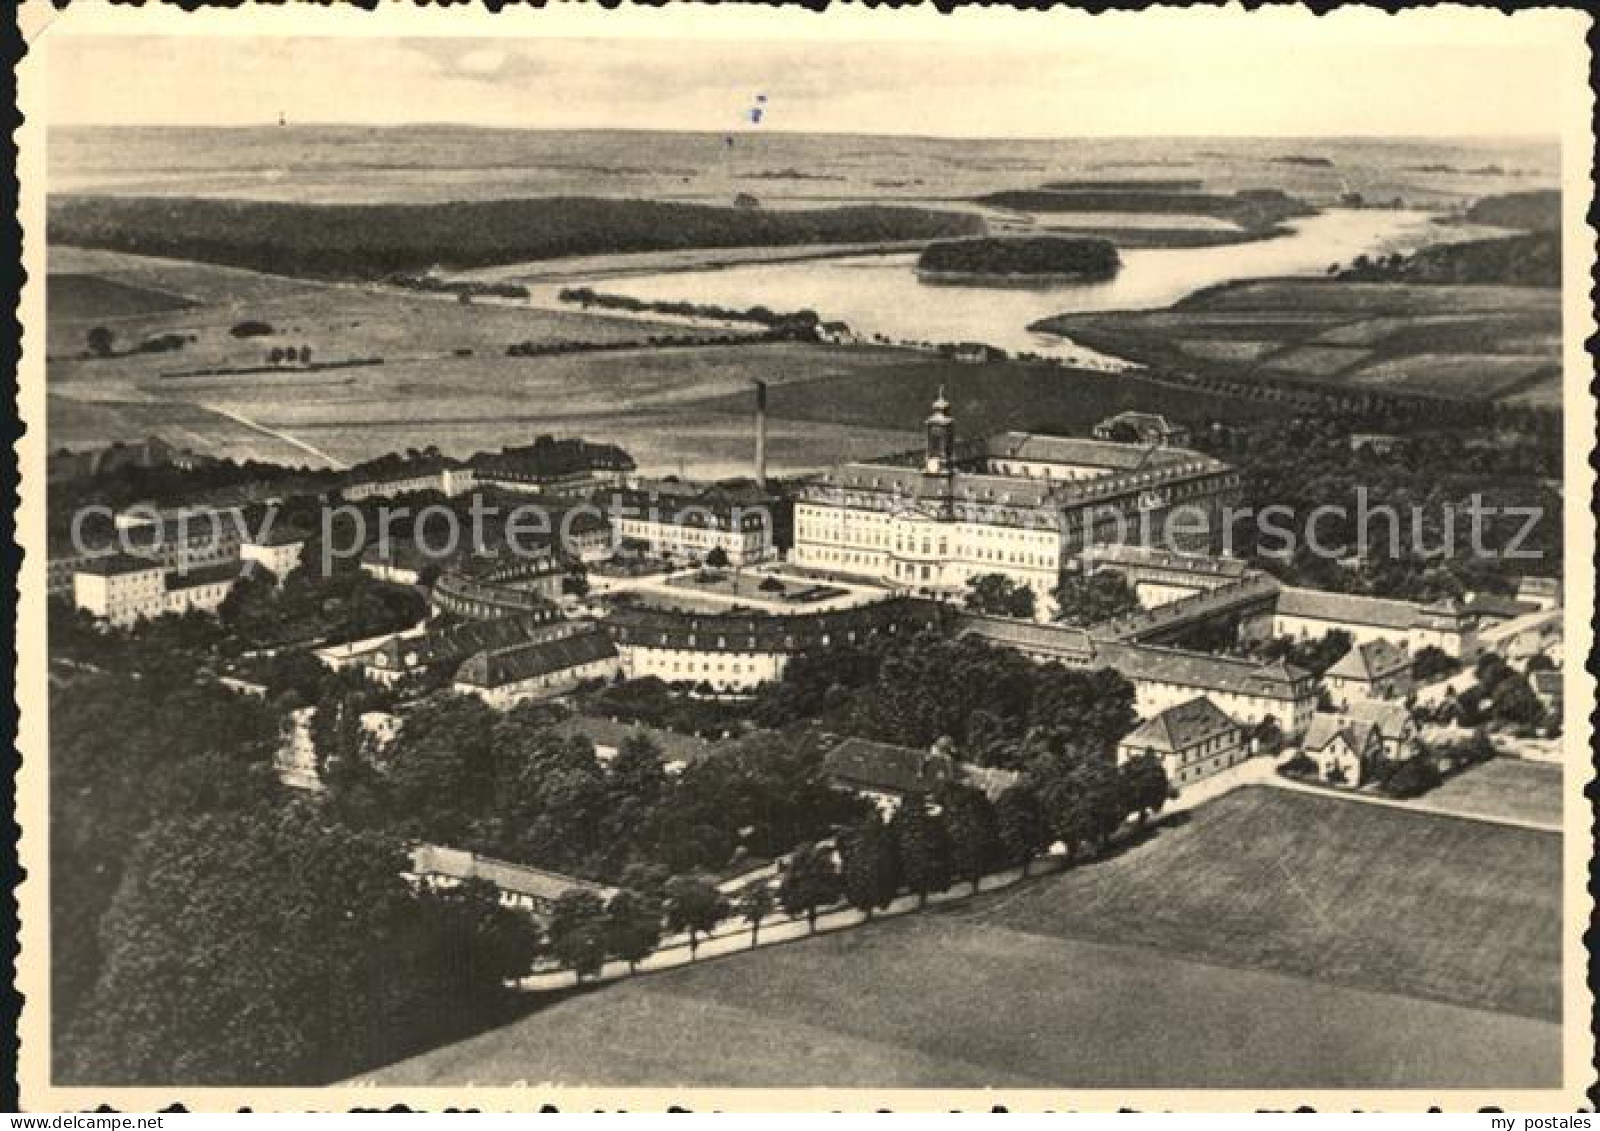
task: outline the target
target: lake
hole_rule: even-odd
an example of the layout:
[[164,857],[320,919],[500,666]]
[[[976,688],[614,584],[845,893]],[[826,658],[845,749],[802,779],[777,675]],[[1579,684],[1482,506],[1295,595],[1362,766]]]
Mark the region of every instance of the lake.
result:
[[[1028,330],[1029,324],[1059,313],[1162,308],[1202,288],[1234,279],[1292,275],[1320,275],[1334,262],[1348,263],[1355,255],[1410,251],[1425,245],[1486,235],[1488,230],[1435,223],[1435,213],[1417,210],[1331,210],[1293,223],[1291,235],[1239,244],[1201,248],[1128,249],[1122,252],[1123,268],[1112,281],[1031,289],[923,284],[915,277],[913,253],[757,264],[613,277],[592,282],[594,289],[649,300],[684,301],[744,309],[759,304],[776,311],[815,310],[823,319],[844,321],[860,336],[882,335],[893,341],[906,343],[980,341],[1014,353],[1030,352],[1092,367],[1116,367],[1121,363],[1056,336]],[[533,303],[553,304],[561,287],[577,285],[576,279],[531,287]]]

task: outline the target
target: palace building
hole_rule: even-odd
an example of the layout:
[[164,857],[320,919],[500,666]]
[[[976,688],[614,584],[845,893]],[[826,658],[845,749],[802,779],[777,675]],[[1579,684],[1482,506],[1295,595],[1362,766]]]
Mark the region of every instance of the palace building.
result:
[[1222,507],[1239,502],[1242,479],[1234,467],[1187,449],[1014,432],[958,443],[950,405],[941,392],[925,422],[926,450],[843,465],[803,487],[796,504],[794,564],[883,580],[905,590],[933,595],[962,591],[971,577],[996,572],[1033,587],[1047,605],[1064,563],[1090,546],[1134,542],[1187,551],[1210,551],[1221,537]]

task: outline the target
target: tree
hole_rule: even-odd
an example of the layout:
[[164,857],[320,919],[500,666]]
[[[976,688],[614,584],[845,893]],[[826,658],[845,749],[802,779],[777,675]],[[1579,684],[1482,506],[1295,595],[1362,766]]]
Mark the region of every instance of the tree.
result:
[[573,970],[578,981],[601,973],[609,947],[609,922],[604,904],[596,893],[589,889],[574,888],[564,892],[555,900],[546,929],[550,951],[563,965]]
[[870,918],[875,910],[888,907],[898,893],[901,879],[900,862],[896,846],[888,829],[875,812],[839,836],[842,891],[848,902]]
[[1417,683],[1430,683],[1440,678],[1449,676],[1461,670],[1461,662],[1434,645],[1425,645],[1416,652],[1413,661],[1413,676]]
[[1057,606],[1056,620],[1069,625],[1089,626],[1101,623],[1139,610],[1141,606],[1136,593],[1120,572],[1102,569],[1094,574],[1066,573],[1052,593]]
[[696,954],[700,935],[712,932],[716,925],[728,917],[731,909],[722,894],[708,878],[696,875],[678,875],[668,880],[665,889],[666,924],[670,932],[688,932],[691,962]]
[[982,790],[961,784],[952,784],[944,788],[937,797],[949,836],[951,871],[955,878],[968,881],[975,890],[981,878],[1002,854],[995,808]]
[[62,1076],[77,1083],[303,1084],[347,1076],[482,1020],[505,996],[504,982],[527,971],[535,939],[526,917],[504,909],[477,884],[439,895],[414,892],[402,877],[405,856],[394,841],[330,824],[312,805],[294,805],[159,821],[134,847],[115,901],[100,925],[106,960],[84,1014],[61,1042],[69,1061]]
[[966,608],[979,614],[1032,620],[1036,612],[1036,595],[1031,587],[999,573],[988,573],[969,578],[965,601]]
[[949,836],[942,819],[930,811],[925,799],[919,796],[910,796],[901,803],[889,825],[890,835],[900,860],[902,874],[907,887],[917,895],[919,907],[925,906],[928,894],[949,889],[952,881],[952,856]]
[[819,909],[837,902],[841,894],[841,881],[832,853],[814,845],[805,845],[795,851],[781,871],[778,892],[779,903],[790,916],[806,916],[810,931],[814,932]]
[[605,927],[606,949],[609,954],[628,963],[630,972],[636,970],[637,963],[653,952],[660,939],[662,931],[662,908],[659,900],[632,890],[621,889],[612,896],[605,908]]
[[723,569],[728,567],[730,563],[729,556],[723,547],[715,546],[709,551],[704,560],[706,566],[715,569]]
[[1146,822],[1149,816],[1160,811],[1167,801],[1170,787],[1167,773],[1160,759],[1152,755],[1145,754],[1135,756],[1117,768],[1122,781],[1122,792],[1127,802],[1138,812],[1141,825]]
[[115,332],[104,326],[98,325],[87,331],[86,340],[89,351],[97,357],[110,357],[114,351],[115,343]]
[[1053,839],[1049,823],[1036,790],[1028,783],[1020,783],[1005,790],[995,801],[995,815],[999,842],[1007,860],[1015,866],[1020,866],[1027,876],[1031,861],[1048,847]]
[[751,947],[756,948],[760,925],[774,910],[775,898],[769,882],[763,878],[758,878],[745,885],[740,891],[736,903],[736,907],[742,919],[751,925]]

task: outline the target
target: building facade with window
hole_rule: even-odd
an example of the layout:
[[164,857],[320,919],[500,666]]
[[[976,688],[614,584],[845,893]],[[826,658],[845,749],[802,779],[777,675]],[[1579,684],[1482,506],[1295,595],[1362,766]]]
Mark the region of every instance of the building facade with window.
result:
[[1015,432],[958,444],[950,404],[941,393],[925,423],[925,451],[846,464],[803,486],[796,504],[793,561],[802,566],[882,580],[904,590],[935,595],[960,593],[972,577],[995,572],[1032,587],[1046,612],[1064,562],[1094,543],[1143,542],[1190,550],[1208,550],[1220,533],[1222,507],[1240,498],[1241,478],[1235,468],[1193,451]]

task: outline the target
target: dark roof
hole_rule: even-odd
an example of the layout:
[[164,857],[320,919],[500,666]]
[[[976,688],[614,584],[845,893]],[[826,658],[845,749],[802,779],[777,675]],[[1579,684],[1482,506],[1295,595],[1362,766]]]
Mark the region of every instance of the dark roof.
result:
[[1121,741],[1126,745],[1166,752],[1181,752],[1214,738],[1238,732],[1239,726],[1209,699],[1199,696],[1154,715]]
[[481,477],[534,481],[559,478],[596,470],[633,471],[636,466],[633,456],[614,444],[590,442],[579,438],[556,438],[545,434],[527,445],[503,448],[499,453],[476,453],[469,462]]
[[938,615],[934,606],[897,598],[866,605],[814,614],[776,615],[745,610],[709,613],[628,604],[615,609],[605,623],[614,641],[623,646],[672,648],[714,653],[761,653],[790,654],[835,644],[857,641],[881,631],[912,631],[921,624],[929,623]]
[[168,591],[181,590],[238,579],[241,567],[238,562],[225,562],[213,565],[194,567],[187,570],[170,572],[166,576],[166,587]]
[[463,663],[456,675],[456,682],[474,687],[492,689],[534,678],[564,671],[616,656],[616,651],[608,636],[596,625],[585,623],[569,623],[556,626],[564,631],[523,643],[477,653]]
[[838,784],[853,788],[900,795],[931,791],[954,776],[954,764],[921,750],[858,738],[848,738],[825,754],[823,773]]
[[1098,659],[1130,679],[1164,682],[1205,691],[1242,694],[1284,700],[1299,699],[1308,693],[1311,674],[1280,659],[1271,663],[1144,645],[1105,642],[1098,646]]
[[1322,751],[1342,734],[1352,748],[1358,755],[1366,750],[1378,729],[1373,723],[1347,715],[1318,712],[1313,717],[1303,740],[1303,748],[1308,751]]
[[1344,714],[1373,725],[1386,741],[1397,741],[1402,737],[1412,716],[1405,704],[1393,701],[1369,700],[1356,700],[1348,705]]
[[506,647],[545,638],[563,627],[556,610],[552,607],[545,611],[496,619],[465,622],[431,630],[421,636],[392,638],[363,655],[368,665],[390,671],[413,671],[445,663],[458,663],[479,652]]
[[1371,682],[1411,668],[1412,662],[1410,655],[1388,641],[1380,638],[1354,646],[1325,673],[1329,677]]
[[557,725],[556,731],[569,737],[580,736],[589,740],[593,745],[611,747],[619,750],[629,738],[645,737],[661,750],[664,760],[691,763],[713,756],[717,748],[716,744],[696,736],[630,722],[589,715],[576,715]]
[[77,571],[98,576],[116,576],[149,571],[159,571],[164,568],[160,562],[150,559],[119,552],[88,558],[77,566]]

